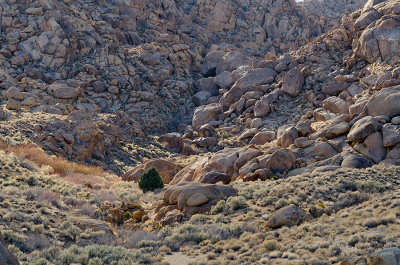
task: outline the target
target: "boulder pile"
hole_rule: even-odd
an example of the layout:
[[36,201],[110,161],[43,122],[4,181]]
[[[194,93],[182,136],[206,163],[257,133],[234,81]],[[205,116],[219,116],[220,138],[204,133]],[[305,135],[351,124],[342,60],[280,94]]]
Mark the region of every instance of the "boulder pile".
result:
[[237,196],[237,192],[235,189],[228,186],[212,184],[190,183],[181,183],[167,189],[164,194],[164,201],[157,206],[155,210],[156,215],[154,217],[154,221],[163,224],[161,225],[171,224],[176,222],[180,222],[186,218],[190,218],[193,214],[205,213],[210,211],[211,207],[221,200],[233,196]]
[[219,96],[211,103],[200,106],[195,110],[192,123],[184,129],[182,150],[190,150],[196,153],[222,150],[199,160],[178,173],[172,183],[183,181],[201,181],[206,174],[215,171],[221,171],[231,177],[231,181],[241,178],[245,180],[265,179],[284,173],[295,175],[305,172],[334,170],[340,168],[365,168],[376,164],[380,166],[399,165],[400,121],[400,59],[399,52],[400,39],[397,34],[400,5],[397,1],[369,1],[363,9],[344,16],[340,24],[296,51],[278,57],[268,54],[261,60],[251,62],[244,54],[238,52],[222,53],[218,51],[207,53],[203,67],[204,83],[207,88],[218,88]]

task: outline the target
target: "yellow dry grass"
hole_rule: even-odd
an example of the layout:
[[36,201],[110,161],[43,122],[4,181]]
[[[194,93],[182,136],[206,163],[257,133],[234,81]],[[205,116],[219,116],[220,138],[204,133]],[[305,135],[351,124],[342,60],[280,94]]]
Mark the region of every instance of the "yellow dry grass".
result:
[[68,161],[66,158],[49,156],[45,151],[38,147],[32,144],[10,145],[4,141],[0,140],[0,150],[3,150],[8,153],[14,153],[18,158],[30,160],[34,162],[39,166],[47,165],[53,168],[54,172],[59,174],[62,176],[67,176],[73,174],[96,175],[103,175],[105,172],[99,167],[92,166],[88,166]]

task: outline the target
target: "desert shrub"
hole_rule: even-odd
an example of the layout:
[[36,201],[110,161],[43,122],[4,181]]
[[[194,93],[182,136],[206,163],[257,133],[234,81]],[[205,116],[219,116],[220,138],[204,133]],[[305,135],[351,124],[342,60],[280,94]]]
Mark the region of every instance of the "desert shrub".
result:
[[232,213],[236,211],[247,207],[248,206],[246,200],[246,198],[242,196],[237,196],[239,197],[231,197],[227,199],[226,203],[226,207],[225,211],[228,213]]
[[43,251],[39,256],[47,261],[52,264],[59,265],[68,265],[76,263],[79,264],[91,264],[95,265],[104,264],[119,264],[123,265],[127,264],[131,265],[138,264],[148,264],[152,262],[151,256],[140,251],[131,251],[121,247],[117,247],[102,245],[92,245],[84,247],[80,247],[73,245],[67,249],[63,250],[57,247],[51,247]]
[[114,191],[108,190],[98,190],[100,191],[95,190],[91,193],[93,193],[93,195],[90,199],[90,202],[95,204],[100,205],[105,201],[114,202],[118,200],[118,198],[115,193]]
[[191,224],[200,225],[207,223],[211,218],[210,217],[210,216],[203,214],[195,214],[197,215],[193,215],[190,219],[189,221]]
[[101,265],[105,264],[100,258],[96,257],[91,259],[90,258],[88,265]]
[[159,246],[159,243],[155,241],[151,240],[143,240],[139,242],[136,246],[138,249],[145,248],[155,248]]
[[101,230],[99,231],[93,231],[93,230],[89,228],[90,229],[86,229],[80,236],[81,238],[90,239],[94,239],[101,238],[105,236],[106,236],[106,232]]
[[25,258],[24,256],[26,255],[16,246],[14,245],[8,245],[8,248],[10,252],[14,254],[17,258],[17,259],[21,260]]
[[91,204],[87,203],[83,203],[82,205],[78,206],[78,207],[81,211],[83,215],[86,215],[93,218],[95,217],[95,209]]
[[41,258],[37,260],[32,264],[35,265],[47,265],[49,264],[47,260],[45,258]]
[[125,233],[124,234],[122,240],[123,238],[123,246],[128,249],[136,248],[139,243],[145,241],[157,241],[159,238],[155,232],[151,231],[140,230],[137,230],[133,231],[129,231]]
[[221,200],[214,206],[213,206],[210,212],[212,213],[210,214],[217,214],[223,212],[226,204],[225,200]]
[[71,240],[75,241],[81,233],[82,231],[70,221],[63,221],[65,222],[61,223],[60,228],[66,237],[70,238]]
[[288,202],[284,199],[279,199],[275,204],[275,209],[277,209],[277,210],[286,206],[287,204],[288,206]]
[[360,237],[356,235],[355,235],[351,237],[350,237],[347,242],[348,245],[352,247],[354,247],[359,241],[360,243]]
[[33,225],[31,228],[32,232],[36,234],[43,234],[44,232],[45,227],[44,226],[43,224],[39,224],[37,225]]
[[47,201],[57,208],[60,208],[60,196],[54,192],[48,191],[39,187],[35,187],[27,192],[27,197],[33,195],[36,200],[41,202],[43,201]]
[[139,181],[139,188],[145,192],[150,191],[164,187],[164,184],[159,174],[158,170],[154,167],[151,167],[145,171],[141,176],[140,180]]
[[340,195],[336,204],[336,206],[340,209],[346,208],[355,205],[359,204],[367,200],[368,200],[368,197],[365,193],[361,193],[357,191],[356,192],[352,192],[343,194]]
[[347,180],[342,176],[340,176],[337,180],[337,186],[338,190],[345,191],[355,191],[357,190],[357,186],[354,182]]
[[394,221],[397,219],[393,217],[389,217],[385,218],[369,218],[363,221],[363,225],[369,228],[373,228],[378,226],[381,225],[385,225],[396,222]]
[[278,200],[278,198],[276,197],[270,196],[266,196],[268,197],[263,197],[259,199],[259,202],[260,206],[265,206],[263,207],[270,205],[274,205]]
[[256,189],[256,184],[249,184],[251,185],[244,186],[240,186],[238,191],[238,195],[241,196],[245,197],[247,199],[251,199],[253,198],[253,194]]
[[238,225],[219,223],[215,223],[211,224],[202,226],[202,231],[209,235],[209,239],[212,240],[217,240],[217,241],[230,239],[235,238],[240,238],[242,234],[248,232],[250,233],[254,233],[258,230],[256,226],[252,224],[236,224]]
[[23,247],[24,241],[25,241],[23,236],[20,234],[11,230],[5,230],[2,232],[4,240],[7,244],[12,244],[18,247]]
[[29,251],[40,250],[45,249],[50,247],[50,241],[44,236],[32,234],[28,236],[25,241],[25,246]]
[[35,213],[32,218],[33,223],[36,224],[43,224],[45,228],[46,228],[49,222],[49,221],[46,217],[39,213]]
[[212,207],[211,212],[213,214],[221,213],[221,212],[227,215],[236,212],[236,211],[247,207],[248,205],[246,201],[246,198],[242,196],[238,196],[234,197],[229,197],[226,201],[222,200],[218,202],[215,206]]
[[128,212],[125,212],[124,215],[124,219],[127,220],[128,220],[132,218],[132,213]]
[[62,250],[58,247],[56,246],[52,246],[47,249],[46,249],[40,253],[39,257],[49,261],[51,261],[55,260],[61,251]]
[[383,192],[385,189],[385,187],[381,184],[375,181],[369,180],[365,181],[358,181],[357,180],[356,185],[358,189],[363,191],[369,193]]
[[275,251],[273,250],[278,250],[280,247],[279,243],[277,242],[279,241],[273,240],[266,240],[262,245],[264,249],[268,252]]
[[161,231],[161,235],[166,232],[167,236],[166,235],[164,243],[174,251],[177,250],[186,243],[188,244],[192,243],[197,244],[209,238],[209,234],[202,231],[200,227],[190,224],[184,224],[167,231]]
[[164,254],[169,254],[171,253],[171,249],[168,247],[164,245],[163,245],[159,247],[158,251],[163,254],[166,255]]
[[335,244],[331,245],[328,249],[329,253],[331,257],[338,256],[342,253],[342,251],[339,245],[338,244]]
[[375,234],[371,234],[366,237],[366,241],[369,242],[370,246],[370,247],[375,248],[379,248],[383,247],[384,243],[385,243],[384,236],[383,234],[379,233],[373,233]]

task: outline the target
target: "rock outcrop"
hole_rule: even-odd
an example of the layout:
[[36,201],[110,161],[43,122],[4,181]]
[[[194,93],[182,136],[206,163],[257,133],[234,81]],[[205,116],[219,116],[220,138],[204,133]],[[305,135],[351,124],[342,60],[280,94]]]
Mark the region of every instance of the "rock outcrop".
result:
[[395,247],[393,248],[387,248],[376,251],[374,254],[368,257],[355,257],[349,258],[339,263],[339,265],[374,265],[378,264],[387,265],[396,265],[400,264],[400,249]]
[[305,219],[307,215],[305,211],[293,205],[291,205],[280,209],[272,214],[268,219],[267,222],[266,226],[273,229],[275,228],[279,228],[283,226],[289,226],[298,225]]
[[193,183],[187,182],[183,183],[177,184],[167,189],[164,194],[164,202],[158,205],[155,210],[156,215],[154,216],[154,220],[163,224],[171,224],[175,222],[180,222],[185,218],[189,218],[195,214],[205,213],[210,211],[211,207],[221,200],[237,195],[237,191],[233,188],[227,186],[212,184]]

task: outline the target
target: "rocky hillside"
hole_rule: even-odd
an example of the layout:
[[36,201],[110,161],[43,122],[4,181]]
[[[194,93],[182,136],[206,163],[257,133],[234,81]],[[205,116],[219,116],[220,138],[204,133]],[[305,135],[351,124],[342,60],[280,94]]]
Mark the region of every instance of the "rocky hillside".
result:
[[[346,265],[363,256],[371,255],[377,249],[386,248],[375,253],[374,259],[397,253],[400,242],[399,206],[400,200],[398,175],[400,167],[390,167],[386,169],[343,169],[328,173],[319,172],[307,173],[293,177],[257,182],[236,182],[230,185],[217,185],[196,183],[172,186],[167,189],[143,194],[134,182],[125,182],[115,176],[63,160],[47,157],[45,153],[32,146],[13,147],[2,144],[0,154],[1,191],[0,200],[0,264],[18,264],[28,265],[103,264],[189,264],[179,262],[179,257],[183,257],[195,264],[335,264],[341,261]],[[177,204],[172,204],[176,195]]]
[[[142,137],[150,132],[175,130],[180,123],[190,123],[194,108],[201,103],[218,101],[218,90],[210,89],[208,94],[193,98],[194,94],[203,89],[205,83],[198,80],[204,75],[209,76],[214,74],[213,69],[208,69],[206,54],[215,50],[221,55],[227,51],[234,51],[238,58],[232,56],[228,71],[244,64],[253,65],[253,56],[264,56],[267,50],[278,56],[285,52],[296,49],[311,39],[329,30],[329,26],[339,21],[337,16],[318,17],[318,8],[305,8],[292,1],[180,1],[66,1],[48,0],[15,2],[6,0],[0,3],[0,35],[1,42],[0,57],[0,73],[1,103],[6,113],[2,113],[1,119],[24,124],[26,130],[17,132],[46,147],[52,153],[80,161],[90,161],[95,164],[117,160],[122,166],[109,168],[120,173],[125,164],[130,165],[138,163],[121,158],[125,152],[122,148],[113,148],[121,141],[127,144],[134,144],[130,136]],[[34,123],[19,119],[11,112],[19,113],[37,113],[44,122]],[[340,4],[339,12],[360,7],[363,2]],[[14,135],[14,131],[6,130],[6,135]],[[40,135],[33,136],[35,130]]]
[[195,110],[191,126],[186,127],[183,135],[169,134],[161,136],[159,140],[165,147],[185,155],[213,151],[217,148],[231,147],[201,158],[175,176],[173,183],[184,181],[199,181],[209,173],[221,170],[229,176],[230,181],[265,179],[275,175],[280,176],[294,175],[312,171],[328,171],[340,168],[365,168],[377,164],[383,168],[389,165],[398,165],[399,124],[400,112],[398,101],[399,93],[399,49],[400,41],[398,15],[399,2],[390,1],[375,5],[369,2],[364,9],[345,16],[340,25],[294,52],[286,54],[278,58],[270,54],[255,64],[249,66],[237,52],[222,53],[218,51],[206,55],[206,66],[216,68],[216,76],[200,79],[205,91],[211,87],[221,87],[219,101],[201,106]]
[[[400,6],[399,0],[339,1],[213,1],[124,1],[73,1],[40,0],[19,2],[1,1],[0,87],[2,91],[0,114],[0,180],[2,209],[0,213],[0,252],[15,264],[15,256],[24,264],[188,264],[336,264],[347,265],[400,264],[398,205],[400,153]],[[156,168],[166,187],[143,193],[136,186],[144,172],[152,167]]]

